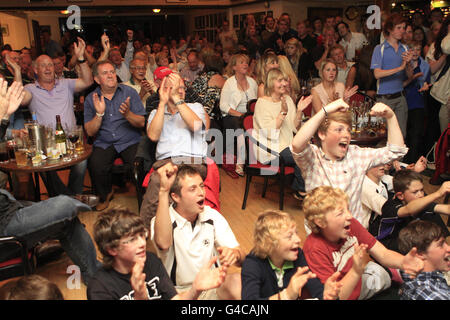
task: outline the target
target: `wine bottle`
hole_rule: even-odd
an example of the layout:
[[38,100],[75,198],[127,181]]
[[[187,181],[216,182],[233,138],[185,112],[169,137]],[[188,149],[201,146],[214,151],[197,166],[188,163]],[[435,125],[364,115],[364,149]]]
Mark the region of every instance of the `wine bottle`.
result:
[[56,121],[55,140],[56,148],[58,149],[60,154],[63,156],[67,154],[66,141],[66,135],[63,128],[61,124],[60,115],[56,115]]

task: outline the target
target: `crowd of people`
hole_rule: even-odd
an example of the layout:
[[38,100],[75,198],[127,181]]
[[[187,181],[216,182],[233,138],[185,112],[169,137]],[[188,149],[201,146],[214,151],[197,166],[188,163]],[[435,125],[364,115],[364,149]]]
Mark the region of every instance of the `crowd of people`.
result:
[[[42,32],[42,54],[37,54],[35,48],[1,48],[0,91],[1,138],[25,135],[24,124],[31,113],[39,124],[54,127],[57,114],[66,126],[82,125],[93,146],[91,157],[72,167],[67,187],[55,172],[47,172],[44,179],[50,198],[37,203],[25,203],[7,190],[6,176],[0,176],[0,234],[24,237],[30,247],[49,239],[58,239],[71,259],[81,268],[89,299],[289,299],[369,299],[398,283],[401,299],[449,299],[450,246],[444,241],[450,234],[440,215],[450,213],[450,205],[434,203],[450,193],[450,182],[444,182],[436,192],[425,196],[421,174],[427,164],[426,153],[448,127],[450,100],[450,17],[445,18],[438,8],[428,17],[415,13],[411,22],[399,13],[381,13],[382,30],[369,30],[363,22],[361,33],[353,31],[340,15],[301,21],[294,25],[288,12],[276,18],[268,14],[260,25],[250,13],[239,32],[224,21],[213,44],[198,36],[168,40],[164,36],[153,42],[140,30],[126,29],[123,39],[104,33],[95,43],[86,43],[82,37],[65,34],[60,43],[50,39],[48,31]],[[292,189],[305,218],[306,241],[301,249],[296,222],[288,213],[268,209],[260,214],[254,228],[254,246],[251,252],[244,252],[224,216],[220,214],[218,165],[232,163],[234,168],[226,173],[237,179],[244,176],[247,153],[242,119],[251,112],[253,116],[253,137],[277,153],[277,157],[260,148],[253,150],[260,164],[268,164],[280,158],[295,169]],[[144,155],[148,175],[139,213],[109,207],[114,194],[111,171],[116,158],[121,157],[126,171],[131,172],[137,155]],[[372,100],[370,116],[385,119],[388,143],[380,148],[364,148],[351,144],[351,99],[357,94]],[[8,285],[7,299],[63,298],[51,284],[36,276]],[[102,255],[102,264],[97,258],[94,243],[77,217],[78,212],[92,210],[102,211],[94,226],[94,239]],[[85,175],[89,173],[95,195],[82,194]],[[149,236],[155,245],[156,253],[147,252],[146,245]],[[224,135],[206,139],[214,128]],[[304,111],[311,105],[310,119],[305,122]],[[241,269],[240,273],[227,272],[233,264]],[[314,82],[309,95],[304,84]],[[80,113],[73,105],[82,105]],[[223,133],[232,130],[232,138]]]

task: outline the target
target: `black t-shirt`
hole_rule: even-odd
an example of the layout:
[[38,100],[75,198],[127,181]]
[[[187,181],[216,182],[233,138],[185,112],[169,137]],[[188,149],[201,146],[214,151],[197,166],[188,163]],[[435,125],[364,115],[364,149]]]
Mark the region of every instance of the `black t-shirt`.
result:
[[314,47],[315,48],[317,46],[317,42],[315,38],[312,38],[309,34],[304,37],[306,38],[301,39],[299,35],[298,38],[300,42],[301,42],[303,47],[310,53]]
[[[87,296],[88,300],[134,300],[134,291],[131,286],[130,279],[132,274],[122,274],[112,269],[107,269],[101,268],[89,283],[87,290]],[[175,296],[177,292],[162,263],[158,257],[154,253],[147,252],[147,256],[143,271],[146,275],[147,289],[150,300],[169,300]]]
[[413,216],[399,217],[398,214],[399,209],[404,206],[401,200],[394,198],[386,201],[382,208],[382,215],[377,217],[369,226],[369,232],[376,237],[378,241],[379,241],[390,250],[398,251],[398,237],[400,230],[407,226],[408,223],[416,219],[422,219],[424,215],[434,212],[434,208],[437,203],[432,203],[425,208],[420,214]]

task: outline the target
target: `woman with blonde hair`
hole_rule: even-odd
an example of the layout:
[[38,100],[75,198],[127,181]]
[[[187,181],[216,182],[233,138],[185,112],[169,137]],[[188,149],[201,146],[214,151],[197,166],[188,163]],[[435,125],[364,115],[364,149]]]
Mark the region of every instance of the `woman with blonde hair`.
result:
[[286,75],[287,79],[287,94],[291,97],[294,102],[296,102],[300,93],[300,84],[296,74],[293,69],[290,62],[287,57],[283,55],[278,55],[280,70]]
[[309,54],[302,44],[297,38],[291,38],[285,42],[285,49],[286,56],[291,64],[292,68],[296,74],[299,80],[308,80],[313,72],[313,63],[311,58]]
[[[251,100],[257,98],[257,85],[255,80],[247,75],[249,67],[249,57],[244,54],[236,54],[231,57],[227,67],[231,75],[225,82],[222,89],[220,97],[220,107],[223,117],[223,125],[224,129],[231,129],[235,130],[242,129],[242,125],[240,119],[247,111],[247,103]],[[240,134],[237,139],[236,173],[240,176],[244,176],[243,166],[245,159],[245,146],[244,135]],[[229,150],[234,143],[234,138],[230,141],[226,141],[227,146],[226,150]],[[232,163],[231,159],[226,159],[226,163]],[[228,151],[226,156],[231,156]]]
[[258,84],[258,97],[264,96],[264,86],[267,74],[271,69],[275,68],[279,68],[278,56],[272,51],[269,51],[265,53],[258,59],[256,67],[256,80]]
[[351,88],[345,88],[344,84],[336,81],[338,69],[336,63],[330,59],[326,59],[323,63],[319,73],[322,80],[320,83],[311,89],[313,109],[312,111],[312,115],[320,111],[323,107],[336,100],[342,98],[348,103],[351,96],[357,92],[358,86],[355,86]]
[[[264,96],[258,98],[255,107],[253,122],[253,137],[263,145],[278,153],[286,165],[294,167],[294,179],[291,186],[294,191],[294,197],[301,200],[305,194],[305,185],[301,173],[292,156],[289,146],[293,140],[294,134],[300,128],[302,117],[302,112],[311,102],[312,97],[302,98],[296,106],[293,100],[289,95],[286,90],[288,78],[280,69],[273,69],[268,72],[264,89]],[[265,150],[257,147],[254,151],[256,159],[263,164],[267,164],[275,161],[279,162],[276,157],[272,155]]]

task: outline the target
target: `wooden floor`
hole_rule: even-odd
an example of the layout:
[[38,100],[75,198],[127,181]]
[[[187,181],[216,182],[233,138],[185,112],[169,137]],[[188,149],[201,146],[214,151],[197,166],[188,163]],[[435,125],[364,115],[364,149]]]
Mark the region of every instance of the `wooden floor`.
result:
[[[269,180],[269,186],[265,198],[261,197],[263,182],[263,178],[255,178],[251,185],[246,210],[241,209],[245,187],[245,178],[232,179],[220,168],[221,182],[221,192],[220,196],[221,204],[221,211],[229,223],[243,249],[247,252],[251,250],[253,243],[252,236],[254,223],[259,213],[267,209],[278,209],[278,186],[274,180]],[[67,268],[73,263],[64,252],[60,257],[38,268],[36,273],[45,277],[57,284],[66,299],[75,300],[86,300],[86,288],[82,282],[79,289],[68,289],[73,286],[67,284],[70,274],[66,273]],[[132,184],[127,184],[126,188],[120,189],[115,188],[115,196],[112,202],[111,206],[121,206],[126,207],[138,214],[138,207],[135,188]],[[303,223],[303,216],[300,208],[302,203],[292,196],[292,191],[287,187],[284,204],[284,210],[292,215],[297,222],[299,234],[303,242],[305,239],[305,233]],[[97,212],[84,212],[79,215],[80,219],[85,225],[88,232],[92,235],[92,227],[99,213]],[[428,184],[428,177],[425,180],[425,191],[428,193],[433,192],[439,187]],[[149,240],[148,245],[149,251],[155,251],[152,244]],[[11,279],[0,282],[0,286],[9,281],[14,279]],[[85,181],[88,185],[90,181]]]

